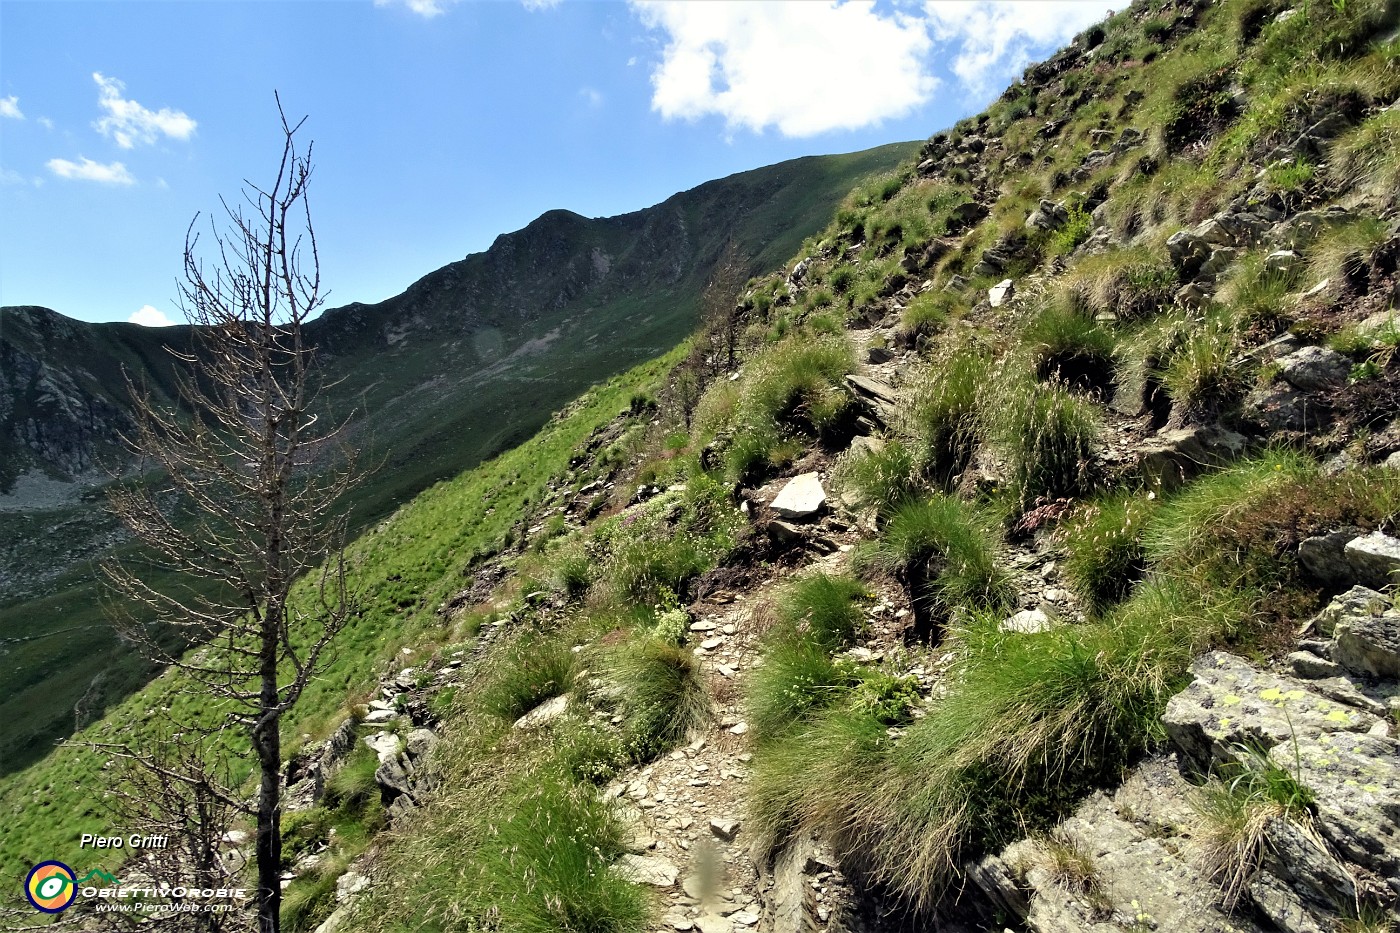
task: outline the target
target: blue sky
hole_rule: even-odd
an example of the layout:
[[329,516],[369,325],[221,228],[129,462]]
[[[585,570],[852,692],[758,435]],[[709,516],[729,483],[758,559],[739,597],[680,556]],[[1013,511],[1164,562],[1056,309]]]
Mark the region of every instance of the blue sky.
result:
[[0,2],[0,304],[39,304],[87,321],[179,319],[174,299],[186,227],[196,212],[217,209],[219,194],[235,195],[244,179],[267,179],[280,152],[273,93],[277,89],[290,115],[309,115],[304,136],[316,142],[312,206],[331,305],[379,301],[554,207],[600,217],[639,209],[713,178],[804,155],[848,151],[925,136],[982,107],[1023,70],[1108,13],[1103,0],[860,2],[455,2],[451,0],[222,0],[218,2]]

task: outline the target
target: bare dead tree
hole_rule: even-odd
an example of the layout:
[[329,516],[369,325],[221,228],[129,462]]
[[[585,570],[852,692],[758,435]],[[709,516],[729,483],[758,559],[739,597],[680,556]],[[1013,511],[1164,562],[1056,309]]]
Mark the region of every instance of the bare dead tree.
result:
[[662,398],[663,408],[689,432],[695,409],[707,385],[720,374],[732,372],[737,365],[743,329],[748,320],[748,306],[741,300],[743,287],[747,279],[747,264],[734,242],[729,241],[717,260],[699,302],[700,325],[689,354],[672,371]]
[[745,306],[741,301],[743,287],[748,279],[747,264],[735,243],[731,240],[726,245],[714,269],[701,299],[701,318],[703,331],[709,336],[715,355],[714,369],[725,372],[732,372],[736,365],[741,332],[747,319]]
[[[210,224],[210,248],[202,251],[197,216],[187,232],[180,305],[195,334],[193,350],[175,355],[184,367],[178,383],[179,411],[162,409],[136,389],[136,426],[127,442],[164,481],[121,484],[110,494],[110,506],[162,569],[176,572],[188,585],[155,587],[146,566],[130,560],[108,562],[103,570],[129,607],[142,606],[142,620],[129,610],[118,623],[122,633],[205,689],[247,733],[259,766],[260,782],[255,804],[258,925],[261,933],[275,933],[279,923],[281,722],[297,702],[351,611],[343,553],[347,520],[337,503],[360,476],[351,456],[336,450],[339,427],[325,427],[314,410],[320,387],[304,328],[325,301],[307,191],[312,170],[310,145],[300,152],[296,136],[306,119],[291,124],[277,99],[284,145],[276,176],[265,189],[246,181],[241,202],[222,200],[223,218]],[[188,653],[168,645],[171,628],[204,647]],[[305,576],[311,596],[291,600],[292,584]]]
[[[248,811],[247,803],[237,793],[219,733],[196,728],[185,730],[183,725],[167,720],[141,750],[126,744],[93,744],[88,747],[111,756],[109,769],[112,779],[105,797],[115,825],[134,829],[148,840],[122,868],[124,886],[148,883],[161,890],[180,887],[219,890],[238,889],[243,859],[242,850],[232,844],[228,834],[235,819]],[[190,930],[194,933],[241,933],[253,926],[242,909],[154,912],[148,909],[143,915],[114,914],[106,920],[130,923],[133,929],[157,916],[162,929]],[[202,902],[241,908],[234,898]],[[149,909],[153,898],[145,897]]]

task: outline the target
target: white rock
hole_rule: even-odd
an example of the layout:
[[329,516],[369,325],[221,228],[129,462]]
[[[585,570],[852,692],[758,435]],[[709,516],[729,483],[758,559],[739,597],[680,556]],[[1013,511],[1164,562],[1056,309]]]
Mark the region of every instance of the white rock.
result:
[[617,872],[624,878],[635,883],[644,884],[660,888],[669,888],[674,886],[679,873],[678,867],[667,859],[657,856],[645,856],[633,854],[626,854],[621,857],[615,865]]
[[531,730],[539,728],[560,717],[567,709],[569,701],[568,695],[560,695],[545,701],[519,718],[514,724],[514,728],[520,730]]
[[1400,540],[1379,532],[1375,532],[1369,535],[1353,539],[1346,544],[1344,549],[1345,557],[1360,584],[1376,589],[1380,589],[1400,581]]
[[771,504],[772,510],[781,517],[793,519],[805,518],[816,514],[825,504],[827,497],[817,473],[811,472],[794,477],[783,488]]
[[1001,306],[1015,296],[1014,282],[1010,279],[1006,279],[989,289],[988,296],[989,302],[994,309]]
[[398,735],[390,732],[378,732],[363,739],[366,745],[375,751],[381,763],[395,760],[402,746],[402,742]]
[[710,820],[710,828],[713,834],[727,842],[733,841],[740,828],[740,822],[736,819],[725,817],[715,817]]
[[1050,630],[1054,625],[1044,611],[1038,609],[1020,611],[1003,622],[1000,627],[1001,631],[1023,634],[1035,634]]

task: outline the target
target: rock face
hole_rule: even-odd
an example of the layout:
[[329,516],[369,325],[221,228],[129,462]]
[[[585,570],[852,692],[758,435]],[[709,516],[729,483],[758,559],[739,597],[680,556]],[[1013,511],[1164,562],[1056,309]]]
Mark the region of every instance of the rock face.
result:
[[1348,563],[1352,569],[1357,583],[1374,588],[1381,588],[1400,582],[1400,540],[1378,532],[1367,536],[1353,539],[1345,545],[1344,552]]
[[770,508],[778,515],[789,520],[801,520],[813,517],[825,506],[827,496],[817,473],[806,473],[795,477],[787,483],[772,502]]
[[[1400,895],[1400,747],[1378,701],[1341,676],[1314,682],[1270,674],[1233,655],[1216,652],[1201,657],[1191,668],[1197,680],[1168,704],[1165,722],[1169,736],[1194,769],[1204,771],[1215,766],[1243,763],[1251,748],[1265,749],[1270,759],[1315,795],[1315,830],[1338,856],[1384,879],[1394,892]],[[1397,655],[1400,613],[1373,625],[1370,620],[1383,617],[1355,611],[1362,596],[1354,591],[1335,601],[1326,612],[1337,641],[1324,647],[1343,668],[1383,668]],[[1289,858],[1286,847],[1276,852],[1280,863],[1275,872],[1296,892],[1300,877],[1315,877],[1318,872],[1307,867],[1317,859]],[[1278,911],[1287,912],[1278,892],[1265,885],[1260,894]],[[1400,685],[1393,678],[1380,685],[1387,694],[1400,693]],[[1278,922],[1282,920],[1267,903],[1258,904]],[[1356,641],[1353,647],[1343,647],[1343,637]],[[1287,928],[1306,929],[1305,925],[1290,922]]]
[[1195,815],[1189,802],[1193,787],[1180,775],[1173,760],[1164,758],[1146,762],[1114,795],[1094,794],[1054,831],[1056,840],[1084,855],[1093,875],[1082,883],[1060,877],[1045,846],[1038,840],[1024,840],[968,869],[970,879],[1003,916],[1019,918],[1026,929],[1042,933],[1113,933],[1124,930],[1156,930],[1189,933],[1259,933],[1263,929],[1245,917],[1228,916],[1218,908],[1219,890],[1195,868],[1180,842]]
[[1139,453],[1138,469],[1149,482],[1172,488],[1207,467],[1223,465],[1243,454],[1248,443],[1243,436],[1219,426],[1195,426],[1174,430],[1163,431],[1154,439],[1143,446]]
[[1390,605],[1381,594],[1362,587],[1356,587],[1330,605],[1327,611],[1334,641],[1330,652],[1333,662],[1354,674],[1382,680],[1400,680],[1400,611]]
[[1198,659],[1191,667],[1195,682],[1169,702],[1164,719],[1167,734],[1189,764],[1202,774],[1219,765],[1238,761],[1240,745],[1262,744],[1270,748],[1288,744],[1298,735],[1331,736],[1345,734],[1364,735],[1379,721],[1375,715],[1342,704],[1312,691],[1305,682],[1261,671],[1242,659],[1224,652],[1212,652]]
[[1306,346],[1282,358],[1279,362],[1284,378],[1297,388],[1310,391],[1329,389],[1345,383],[1351,368],[1351,361],[1346,356],[1331,350],[1316,346]]

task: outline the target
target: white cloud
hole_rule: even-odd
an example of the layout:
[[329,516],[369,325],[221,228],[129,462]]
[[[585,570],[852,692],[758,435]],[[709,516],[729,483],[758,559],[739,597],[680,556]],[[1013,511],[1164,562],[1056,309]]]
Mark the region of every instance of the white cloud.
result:
[[604,102],[604,95],[598,90],[594,88],[585,86],[579,89],[580,96],[590,108],[596,109],[602,106]]
[[24,115],[18,105],[18,97],[12,94],[10,97],[0,98],[0,118],[7,118],[20,120],[24,120]]
[[81,156],[80,161],[75,163],[69,160],[57,158],[49,160],[46,164],[48,169],[55,175],[63,179],[92,181],[107,184],[128,186],[134,184],[135,180],[122,162],[103,164]]
[[877,14],[872,0],[844,2],[687,2],[683,0],[632,1],[633,9],[647,27],[665,32],[669,41],[652,76],[652,107],[665,118],[693,120],[711,114],[723,116],[731,129],[744,128],[759,132],[771,126],[787,137],[806,137],[829,131],[862,127],[907,114],[930,97],[939,82],[929,72],[926,56],[932,45],[926,20],[899,13]]
[[383,7],[400,5],[412,12],[427,19],[432,19],[446,12],[447,7],[457,0],[374,0],[375,7]]
[[553,8],[558,6],[563,0],[521,0],[522,4],[528,11],[535,12]]
[[128,318],[128,322],[148,327],[165,327],[174,324],[163,312],[151,305],[144,305]]
[[0,167],[0,185],[10,186],[27,184],[25,177],[17,171],[8,168]]
[[45,116],[38,117],[36,122],[37,122],[47,130],[53,130],[55,125],[51,119]]
[[121,97],[126,86],[120,81],[95,72],[93,78],[99,89],[99,104],[108,114],[93,125],[103,135],[111,136],[120,148],[131,149],[138,143],[152,144],[161,136],[182,140],[188,139],[195,131],[198,123],[183,112],[164,108],[158,111],[151,111],[137,102]]
[[1103,0],[978,0],[927,0],[925,8],[937,40],[955,45],[958,49],[950,68],[973,94],[985,94],[1017,76],[1026,65],[1064,44],[1084,28],[1103,19],[1109,12]]

